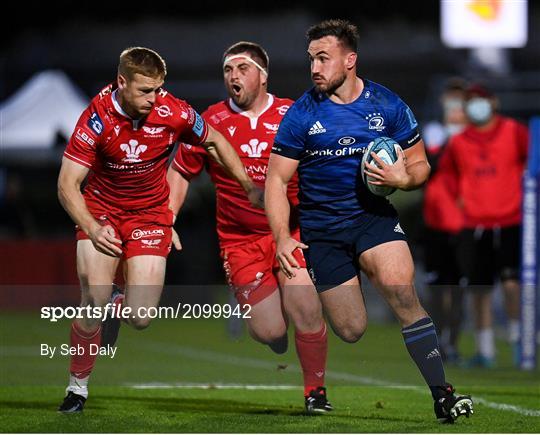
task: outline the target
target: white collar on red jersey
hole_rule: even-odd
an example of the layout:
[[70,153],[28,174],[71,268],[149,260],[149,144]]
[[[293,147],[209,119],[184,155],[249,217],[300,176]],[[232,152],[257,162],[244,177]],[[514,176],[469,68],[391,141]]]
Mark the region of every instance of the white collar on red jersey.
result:
[[232,99],[233,98],[229,98],[229,104],[232,110],[237,113],[250,119],[250,124],[252,129],[256,128],[259,117],[265,113],[274,103],[274,97],[271,93],[267,93],[268,97],[268,101],[267,104],[261,112],[256,116],[251,116],[245,111],[236,105]]
[[111,95],[111,99],[114,107],[117,112],[131,121],[132,121],[132,125],[134,130],[137,130],[139,127],[140,119],[134,119],[129,116],[122,108],[118,102],[116,98],[116,96],[118,89],[115,89]]
[[116,89],[112,92],[111,96],[112,102],[114,107],[118,113],[125,117],[129,119],[132,119],[121,107],[116,98],[117,93],[118,89]]

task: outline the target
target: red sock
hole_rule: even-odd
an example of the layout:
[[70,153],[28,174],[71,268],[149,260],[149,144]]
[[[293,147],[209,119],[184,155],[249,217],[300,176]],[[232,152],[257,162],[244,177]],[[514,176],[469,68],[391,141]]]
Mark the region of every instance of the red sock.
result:
[[115,304],[113,305],[122,306],[123,304],[125,299],[125,295],[121,293],[117,295],[116,296],[111,302],[111,303]]
[[327,336],[326,323],[323,323],[321,330],[315,333],[302,333],[296,330],[295,337],[296,350],[299,358],[303,373],[304,381],[304,396],[308,396],[310,391],[315,389],[320,386],[324,386],[325,373],[327,354]]
[[[101,324],[97,330],[89,333],[84,331],[78,326],[76,322],[72,322],[70,342],[71,347],[75,347],[78,352],[74,355],[71,356],[70,370],[71,374],[77,378],[85,378],[89,376],[94,366],[97,355],[97,352],[95,352],[96,346],[99,347],[101,343]],[[90,355],[91,343],[93,346],[95,355]]]

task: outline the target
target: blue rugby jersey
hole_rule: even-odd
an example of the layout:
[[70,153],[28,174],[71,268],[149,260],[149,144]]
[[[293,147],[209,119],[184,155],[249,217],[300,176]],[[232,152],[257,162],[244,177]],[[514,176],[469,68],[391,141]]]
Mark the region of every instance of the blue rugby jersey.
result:
[[342,229],[359,219],[364,211],[386,214],[394,211],[387,199],[373,195],[367,189],[361,179],[360,166],[363,154],[370,141],[381,136],[391,137],[405,149],[420,141],[417,122],[411,110],[396,94],[379,84],[363,78],[364,88],[360,96],[351,104],[336,104],[323,93],[319,93],[313,87],[292,105],[281,122],[272,152],[299,161],[298,169],[300,192],[300,222],[302,227],[312,229]]

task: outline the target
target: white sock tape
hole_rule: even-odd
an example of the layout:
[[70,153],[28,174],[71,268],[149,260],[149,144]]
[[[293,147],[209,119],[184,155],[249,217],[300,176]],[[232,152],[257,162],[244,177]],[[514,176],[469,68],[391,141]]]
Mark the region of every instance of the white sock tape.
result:
[[239,59],[241,58],[246,60],[256,66],[260,71],[266,75],[268,75],[268,72],[260,65],[254,60],[250,57],[242,54],[236,54],[238,55],[234,55],[226,57],[223,64],[224,68],[228,62],[235,59]]

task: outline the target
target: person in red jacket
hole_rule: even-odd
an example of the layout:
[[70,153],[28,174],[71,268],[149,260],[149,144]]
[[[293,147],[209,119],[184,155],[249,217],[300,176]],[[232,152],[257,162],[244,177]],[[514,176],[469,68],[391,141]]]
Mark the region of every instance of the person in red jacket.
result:
[[466,126],[468,121],[464,109],[466,82],[460,78],[452,78],[446,84],[440,97],[443,116],[442,122],[429,122],[423,132],[431,174],[424,191],[423,213],[425,228],[423,240],[427,283],[430,291],[430,313],[441,338],[441,353],[443,358],[450,363],[458,363],[460,358],[457,347],[463,312],[463,290],[459,284],[461,276],[457,255],[457,234],[463,229],[463,214],[457,204],[455,195],[457,180],[447,168],[447,159],[443,158],[448,142],[452,136],[461,132]]
[[492,367],[495,361],[495,351],[491,302],[492,288],[498,278],[503,287],[508,321],[510,342],[517,343],[519,336],[519,311],[520,285],[518,280],[520,245],[522,191],[522,177],[527,157],[528,139],[528,129],[516,120],[497,114],[498,102],[493,92],[480,85],[473,85],[468,89],[465,110],[470,124],[462,133],[451,138],[448,148],[449,165],[458,181],[458,195],[464,217],[464,228],[461,238],[461,257],[469,285],[473,291],[477,354],[469,361],[468,366]]

